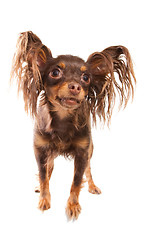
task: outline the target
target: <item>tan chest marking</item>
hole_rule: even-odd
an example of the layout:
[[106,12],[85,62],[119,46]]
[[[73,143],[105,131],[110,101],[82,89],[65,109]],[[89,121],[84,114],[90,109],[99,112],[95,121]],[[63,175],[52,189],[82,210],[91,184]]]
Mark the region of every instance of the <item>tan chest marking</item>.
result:
[[50,143],[49,139],[47,139],[42,136],[38,134],[35,136],[34,143],[36,147],[44,147],[49,145]]
[[74,143],[74,145],[77,147],[81,147],[79,148],[85,149],[87,146],[88,148],[89,142],[88,138],[78,138],[80,139],[76,139]]

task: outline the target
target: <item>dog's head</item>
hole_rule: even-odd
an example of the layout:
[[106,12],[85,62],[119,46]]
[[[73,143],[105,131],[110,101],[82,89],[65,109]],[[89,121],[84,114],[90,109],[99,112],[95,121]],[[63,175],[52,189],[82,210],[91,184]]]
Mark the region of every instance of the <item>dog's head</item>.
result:
[[136,82],[133,70],[131,58],[127,48],[122,46],[118,46],[107,48],[101,52],[96,52],[90,55],[87,61],[82,60],[81,58],[69,55],[61,55],[56,58],[52,57],[51,51],[46,47],[36,35],[31,32],[25,32],[20,35],[17,45],[17,51],[13,59],[12,76],[15,75],[18,80],[18,89],[23,91],[26,111],[31,110],[32,115],[36,115],[37,99],[41,91],[44,91],[46,99],[54,106],[59,106],[63,110],[67,109],[74,110],[80,107],[82,102],[86,101],[93,116],[93,120],[96,121],[96,114],[101,118],[110,120],[115,100],[116,89],[120,97],[120,104],[126,105],[131,94],[133,97],[134,90],[132,78]]
[[[46,63],[44,67],[43,71],[41,71],[43,84],[48,100],[55,106],[59,106],[62,107],[62,110],[69,109],[75,109],[79,107],[83,101],[87,96],[91,80],[91,75],[89,71],[85,62],[81,59],[77,57],[69,55],[63,55],[56,58],[50,58]],[[41,65],[41,63],[38,64]]]

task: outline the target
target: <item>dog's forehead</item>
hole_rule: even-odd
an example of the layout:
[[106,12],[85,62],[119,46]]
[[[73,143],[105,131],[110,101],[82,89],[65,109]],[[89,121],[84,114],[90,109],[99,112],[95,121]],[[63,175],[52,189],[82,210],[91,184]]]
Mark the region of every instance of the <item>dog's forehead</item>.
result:
[[62,68],[72,67],[80,69],[81,71],[85,71],[86,69],[86,65],[84,60],[76,56],[68,55],[61,55],[57,57],[56,61],[58,65]]

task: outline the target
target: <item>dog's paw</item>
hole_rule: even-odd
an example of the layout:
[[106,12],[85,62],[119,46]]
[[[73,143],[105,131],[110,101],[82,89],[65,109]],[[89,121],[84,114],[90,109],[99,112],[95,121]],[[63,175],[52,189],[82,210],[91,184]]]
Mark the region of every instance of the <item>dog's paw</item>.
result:
[[36,192],[34,193],[40,193],[40,186],[36,186],[38,187],[35,187],[34,191]]
[[66,213],[68,220],[77,220],[79,215],[81,212],[81,207],[79,203],[77,202],[75,203],[68,201],[66,209]]
[[38,207],[41,211],[48,210],[51,206],[50,202],[51,198],[50,200],[50,194],[48,194],[44,196],[40,196],[39,201]]
[[101,194],[101,191],[96,185],[92,184],[88,187],[88,191],[93,194]]

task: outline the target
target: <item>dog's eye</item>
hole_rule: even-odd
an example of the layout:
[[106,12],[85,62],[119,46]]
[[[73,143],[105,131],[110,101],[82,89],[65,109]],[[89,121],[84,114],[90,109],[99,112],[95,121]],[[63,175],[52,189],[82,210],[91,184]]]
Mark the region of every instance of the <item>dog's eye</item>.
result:
[[81,81],[87,83],[88,85],[90,81],[90,77],[86,74],[83,74],[81,77]]
[[56,69],[52,72],[52,76],[55,77],[59,76],[60,71],[57,69]]
[[49,73],[49,76],[52,78],[57,79],[61,78],[62,74],[61,70],[57,68],[55,69]]

